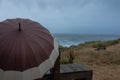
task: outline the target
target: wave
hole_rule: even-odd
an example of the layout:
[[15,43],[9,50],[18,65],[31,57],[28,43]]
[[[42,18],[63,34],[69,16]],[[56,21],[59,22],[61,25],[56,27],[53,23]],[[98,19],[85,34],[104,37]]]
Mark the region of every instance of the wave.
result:
[[70,47],[72,45],[77,45],[83,43],[92,41],[96,41],[100,40],[103,41],[112,40],[119,39],[120,37],[120,35],[80,35],[76,34],[78,35],[74,34],[54,34],[54,36],[58,42],[59,44],[60,45],[66,47]]

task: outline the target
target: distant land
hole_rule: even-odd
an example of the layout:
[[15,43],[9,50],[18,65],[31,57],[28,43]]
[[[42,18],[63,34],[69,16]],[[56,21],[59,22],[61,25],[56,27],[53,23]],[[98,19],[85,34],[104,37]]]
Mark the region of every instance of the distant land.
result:
[[119,39],[120,38],[120,34],[56,34],[58,33],[54,34],[54,36],[59,43],[59,45],[67,47],[70,47],[72,45],[78,45],[78,44],[87,42],[92,41],[99,41],[97,40],[105,41]]

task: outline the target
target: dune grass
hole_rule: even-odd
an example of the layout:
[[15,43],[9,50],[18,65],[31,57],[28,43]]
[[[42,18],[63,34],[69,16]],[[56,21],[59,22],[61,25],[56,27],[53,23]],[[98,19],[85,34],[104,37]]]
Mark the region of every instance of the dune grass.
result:
[[[86,66],[88,66],[94,70],[94,80],[120,80],[119,72],[120,72],[120,39],[116,40],[106,41],[97,41],[87,42],[83,44],[80,44],[76,46],[72,46],[68,48],[66,47],[61,47],[61,64],[74,63],[78,63],[82,64]],[[102,49],[98,50],[96,49],[100,47],[106,47],[106,49]],[[108,71],[110,73],[106,73],[104,77],[103,75],[104,73],[103,74],[104,70],[106,72]],[[113,77],[110,76],[112,73]],[[119,74],[117,74],[118,72]],[[99,73],[99,77],[98,75]],[[71,56],[73,57],[70,57]]]
[[[61,52],[62,50],[61,57],[61,63],[70,63],[70,60],[74,60],[72,61],[77,62],[91,64],[120,64],[120,60],[119,55],[120,57],[120,52],[119,47],[120,49],[119,45],[120,46],[119,42],[120,44],[120,39],[116,40],[108,41],[98,41],[88,42],[84,44],[81,45],[81,44],[77,46],[72,46],[68,48],[61,47]],[[101,47],[103,47],[104,46],[108,49],[104,50],[96,50],[96,48]]]

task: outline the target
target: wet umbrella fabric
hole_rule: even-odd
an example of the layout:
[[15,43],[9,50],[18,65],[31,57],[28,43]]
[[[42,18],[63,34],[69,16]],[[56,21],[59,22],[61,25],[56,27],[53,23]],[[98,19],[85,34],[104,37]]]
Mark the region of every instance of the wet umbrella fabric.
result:
[[0,80],[33,80],[37,78],[41,78],[49,69],[53,67],[56,60],[59,55],[58,49],[58,45],[57,43],[49,31],[40,24],[36,22],[32,21],[28,19],[23,19],[17,18],[15,19],[9,19],[2,22],[0,22]]

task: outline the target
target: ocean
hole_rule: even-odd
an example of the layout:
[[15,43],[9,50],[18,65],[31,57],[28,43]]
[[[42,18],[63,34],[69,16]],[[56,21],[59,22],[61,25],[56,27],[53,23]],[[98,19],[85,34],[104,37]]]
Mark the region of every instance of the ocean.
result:
[[73,34],[54,34],[55,39],[58,41],[59,45],[66,47],[70,47],[72,45],[76,45],[87,42],[94,41],[99,41],[97,40],[106,41],[111,40],[120,39],[120,35],[87,35]]

